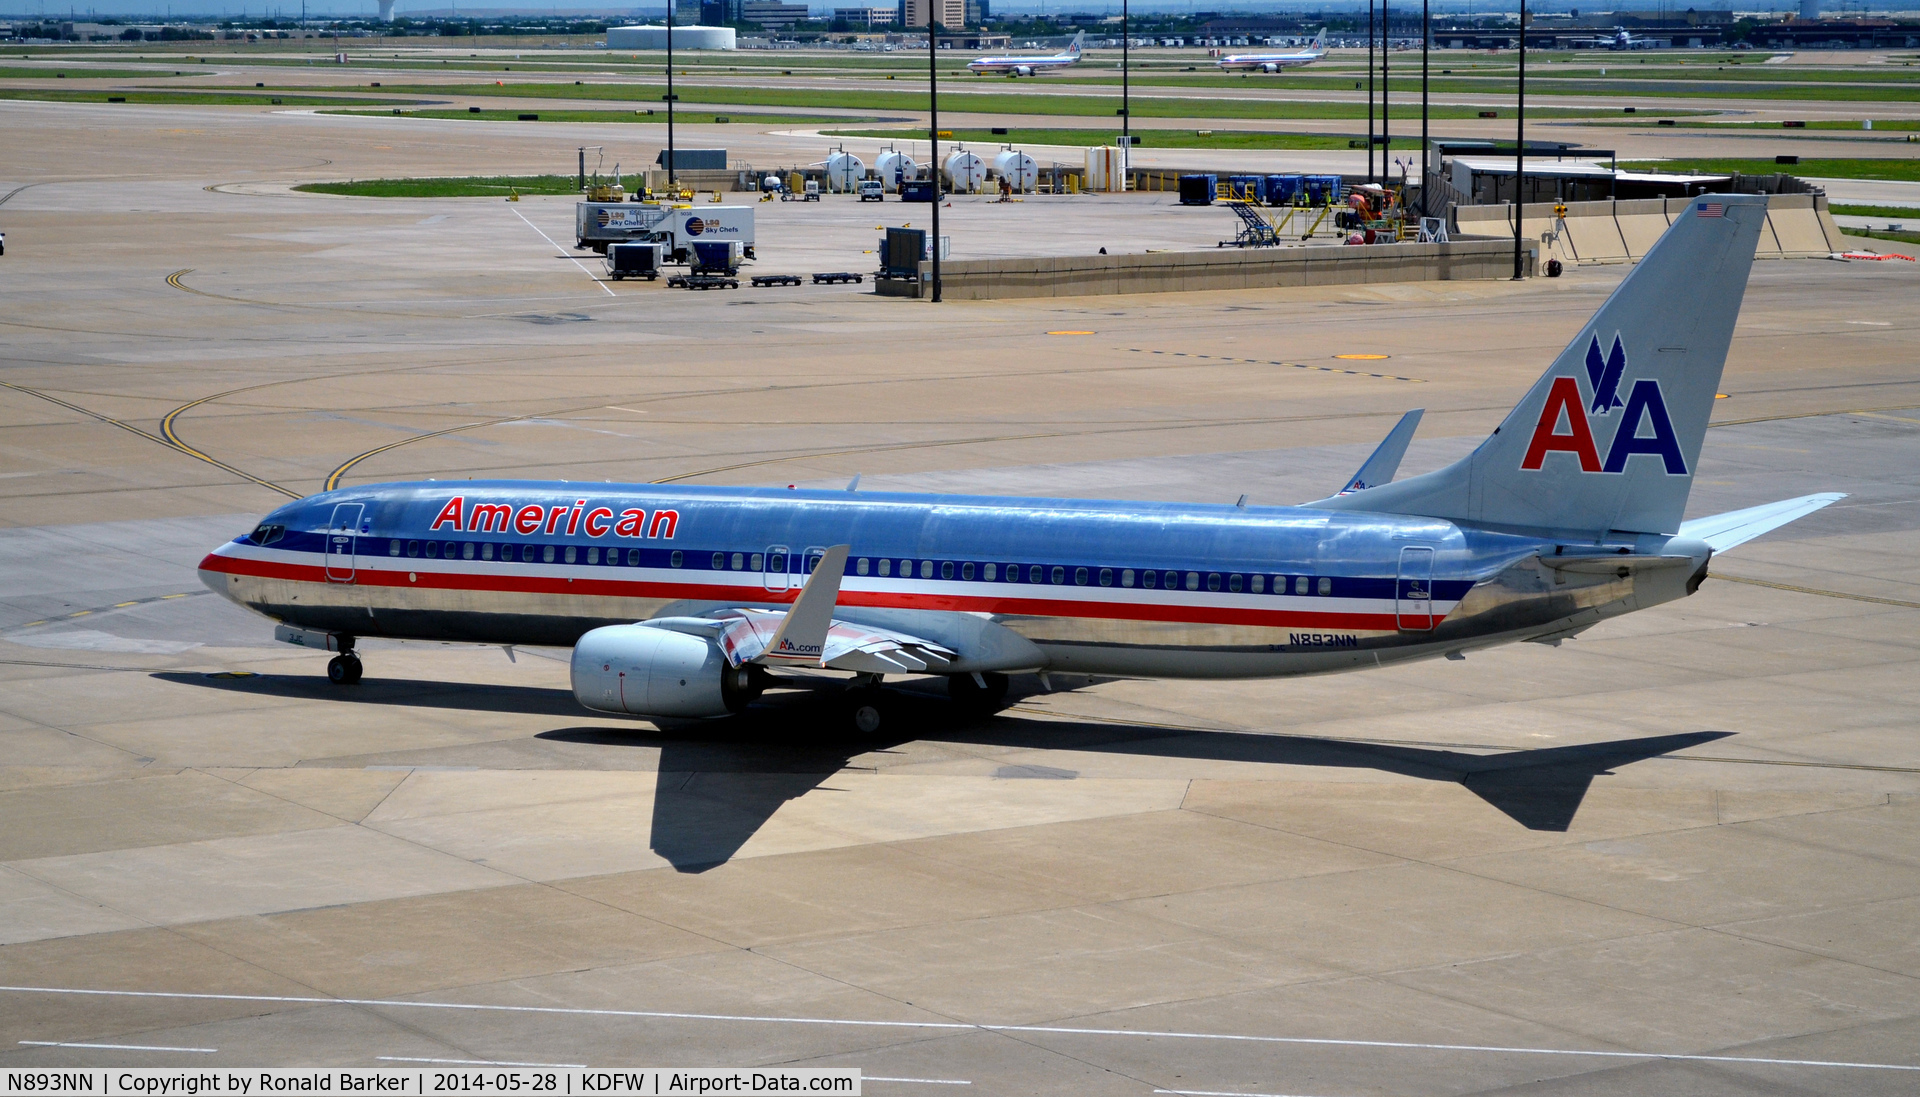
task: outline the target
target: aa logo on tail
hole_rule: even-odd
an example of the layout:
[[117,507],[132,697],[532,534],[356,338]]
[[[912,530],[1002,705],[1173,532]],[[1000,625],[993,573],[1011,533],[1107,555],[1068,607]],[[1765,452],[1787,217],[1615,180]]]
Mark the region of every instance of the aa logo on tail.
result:
[[[1549,452],[1573,453],[1583,473],[1622,474],[1633,455],[1659,456],[1668,475],[1689,474],[1657,379],[1641,378],[1634,381],[1624,402],[1618,393],[1628,362],[1623,340],[1616,334],[1610,351],[1603,357],[1597,332],[1586,353],[1585,370],[1591,400],[1583,398],[1577,376],[1555,376],[1520,468],[1524,470],[1542,470]],[[1603,426],[1612,421],[1613,431],[1604,461],[1600,458],[1594,431],[1596,420]],[[1616,418],[1614,409],[1623,409]]]

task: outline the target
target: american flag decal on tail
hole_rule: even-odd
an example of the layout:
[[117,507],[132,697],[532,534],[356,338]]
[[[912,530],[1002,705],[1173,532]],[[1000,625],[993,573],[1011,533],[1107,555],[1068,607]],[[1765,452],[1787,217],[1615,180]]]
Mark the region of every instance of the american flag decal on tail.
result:
[[1696,208],[1696,216],[1704,218],[1723,218],[1725,214],[1725,204],[1720,202],[1702,202]]

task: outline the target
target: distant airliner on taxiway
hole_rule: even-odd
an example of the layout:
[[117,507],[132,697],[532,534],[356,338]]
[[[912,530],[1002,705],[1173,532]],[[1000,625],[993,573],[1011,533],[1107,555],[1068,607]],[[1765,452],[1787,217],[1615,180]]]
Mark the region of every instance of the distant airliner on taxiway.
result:
[[1028,56],[982,57],[968,63],[967,68],[976,74],[997,73],[1008,73],[1018,76],[1032,76],[1038,72],[1071,66],[1080,60],[1085,31],[1077,33],[1064,53],[1047,56]]
[[1304,66],[1319,60],[1326,55],[1326,31],[1324,27],[1305,50],[1282,53],[1255,53],[1226,55],[1216,61],[1217,68],[1227,71],[1257,71],[1276,74],[1286,68]]

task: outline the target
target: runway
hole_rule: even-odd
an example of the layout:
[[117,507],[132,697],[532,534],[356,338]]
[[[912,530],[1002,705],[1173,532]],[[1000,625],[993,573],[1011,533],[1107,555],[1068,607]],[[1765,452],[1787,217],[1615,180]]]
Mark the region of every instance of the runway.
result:
[[[578,709],[561,652],[367,642],[362,685],[328,686],[319,659],[198,585],[193,563],[285,499],[337,482],[506,476],[873,488],[1290,503],[1337,489],[1404,409],[1429,409],[1402,475],[1437,467],[1475,446],[1626,271],[1590,266],[1556,279],[941,304],[877,298],[865,286],[693,294],[593,278],[595,261],[571,250],[569,200],[350,200],[283,189],[318,160],[388,175],[449,173],[471,146],[434,141],[374,153],[351,129],[205,110],[203,157],[177,166],[166,133],[195,112],[155,107],[150,127],[0,126],[0,160],[49,166],[4,206],[0,404],[0,1061],[20,1065],[538,1064],[860,1066],[875,1094],[1910,1093],[1920,1061],[1920,756],[1912,716],[1920,702],[1920,302],[1908,264],[1777,261],[1757,264],[1688,513],[1708,514],[1820,490],[1850,498],[1719,559],[1700,593],[1549,648],[1530,644],[1363,674],[1277,682],[1019,681],[1015,706],[984,722],[956,717],[933,682],[895,682],[903,719],[880,741],[821,734],[813,703],[794,690],[727,724],[663,730]],[[1119,198],[941,210],[956,252],[1212,244],[1216,213]],[[879,225],[925,213],[833,201],[761,206],[762,269],[863,269]]]

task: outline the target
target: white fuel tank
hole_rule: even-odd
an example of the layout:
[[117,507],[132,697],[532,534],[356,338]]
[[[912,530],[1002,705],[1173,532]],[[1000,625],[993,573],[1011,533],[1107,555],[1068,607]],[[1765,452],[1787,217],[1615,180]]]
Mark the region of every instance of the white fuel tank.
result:
[[908,154],[889,149],[879,154],[876,163],[876,171],[886,191],[892,193],[898,189],[898,183],[903,180],[910,181],[916,178],[920,168]]
[[998,176],[1008,181],[1014,191],[1021,193],[1031,192],[1037,184],[1037,163],[1025,153],[1010,149],[1001,152],[994,157],[994,170]]
[[981,189],[986,179],[986,165],[980,157],[963,149],[956,149],[945,161],[944,172],[949,188],[952,192],[975,193]]
[[825,163],[826,173],[830,190],[844,193],[854,191],[865,175],[865,165],[857,155],[841,151],[830,154]]

